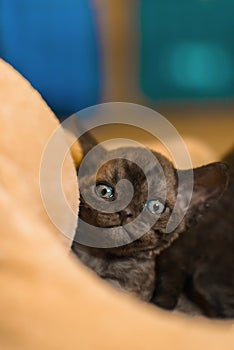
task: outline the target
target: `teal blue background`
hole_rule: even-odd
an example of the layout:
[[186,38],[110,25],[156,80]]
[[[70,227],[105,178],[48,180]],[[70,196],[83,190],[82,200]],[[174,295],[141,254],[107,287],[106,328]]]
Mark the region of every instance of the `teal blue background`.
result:
[[145,95],[153,100],[164,99],[186,99],[225,98],[234,96],[234,0],[142,0],[138,14],[140,25],[141,48],[140,57],[141,64],[140,73],[140,83],[141,89]]

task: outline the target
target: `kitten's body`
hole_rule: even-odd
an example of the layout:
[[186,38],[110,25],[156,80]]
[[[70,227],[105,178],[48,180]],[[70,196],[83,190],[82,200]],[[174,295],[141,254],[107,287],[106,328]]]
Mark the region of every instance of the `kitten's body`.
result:
[[[124,147],[121,152],[121,160],[117,151],[108,151],[108,155],[111,155],[113,159],[100,168],[97,175],[96,183],[108,183],[115,188],[121,179],[128,179],[132,184],[134,191],[133,197],[129,205],[121,211],[110,214],[93,209],[84,199],[81,194],[80,218],[91,225],[106,228],[113,228],[113,234],[118,241],[119,233],[119,228],[130,222],[140,214],[144,208],[147,200],[148,190],[147,180],[151,182],[151,198],[162,198],[162,192],[166,189],[166,209],[150,229],[145,230],[148,219],[152,218],[152,214],[148,213],[142,221],[132,228],[137,232],[147,232],[139,238],[126,245],[113,248],[94,248],[78,244],[81,225],[78,225],[77,235],[72,247],[75,254],[101,277],[121,289],[135,295],[145,301],[151,301],[155,287],[156,271],[156,255],[171,244],[181,232],[185,231],[200,214],[204,210],[206,202],[211,202],[222,193],[226,185],[227,179],[226,167],[217,163],[213,165],[197,169],[195,173],[195,191],[197,195],[193,198],[187,214],[174,231],[169,233],[165,230],[172,213],[177,198],[178,182],[177,172],[169,161],[164,157],[154,152],[153,153],[160,163],[159,167],[150,163],[141,148],[125,148],[131,154],[131,162],[126,160]],[[91,192],[90,180],[93,176],[91,163],[87,168],[87,174],[79,179],[81,188]],[[176,210],[173,214],[175,219],[180,214],[187,200],[186,185],[184,193]],[[140,160],[144,167],[144,172],[134,163]],[[161,177],[160,166],[166,178]],[[105,153],[102,160],[102,164],[105,163]],[[91,195],[95,195],[93,189]],[[196,185],[198,179],[198,187]]]
[[[74,242],[72,247],[77,256],[89,267],[95,271],[98,275],[115,286],[122,290],[137,296],[143,300],[147,301],[151,300],[155,285],[155,262],[156,254],[163,248],[170,244],[177,236],[177,232],[170,234],[164,233],[167,221],[169,219],[171,212],[168,208],[164,215],[158,221],[152,229],[139,239],[127,245],[114,248],[100,249],[90,247]],[[146,176],[152,180],[153,186],[157,190],[153,196],[159,195],[166,186],[169,190],[167,196],[167,200],[173,208],[176,198],[176,178],[175,171],[171,163],[165,158],[157,154],[157,158],[160,159],[160,163],[166,173],[168,174],[167,183],[157,176],[157,169],[147,165],[147,159],[144,160],[144,156],[139,148],[133,150],[132,158],[142,158],[141,160],[148,168],[148,173],[144,174],[136,165],[124,159],[115,159],[102,167],[98,174],[97,182],[103,181],[116,184],[122,179],[128,179],[132,184],[134,188],[134,196],[129,207],[121,212],[121,216],[117,213],[110,214],[102,213],[95,210],[91,211],[81,195],[80,217],[85,221],[95,226],[106,227],[117,227],[116,235],[118,233],[118,227],[129,222],[143,210],[147,197],[147,183]],[[89,176],[80,179],[80,184],[85,183],[89,186]],[[136,226],[136,231],[140,229],[144,230],[145,222],[140,222],[141,228]],[[118,152],[112,151],[113,158],[118,158]],[[185,223],[181,223],[178,231],[183,229]],[[126,156],[123,148],[122,158]],[[156,173],[152,179],[152,172]]]
[[182,291],[185,292],[196,303],[202,308],[204,313],[211,317],[234,317],[234,150],[223,160],[230,166],[230,180],[228,188],[221,199],[217,202],[211,210],[204,215],[201,222],[195,227],[191,229],[180,237],[169,249],[161,254],[157,260],[157,280],[154,301],[157,305],[170,309],[174,308]]

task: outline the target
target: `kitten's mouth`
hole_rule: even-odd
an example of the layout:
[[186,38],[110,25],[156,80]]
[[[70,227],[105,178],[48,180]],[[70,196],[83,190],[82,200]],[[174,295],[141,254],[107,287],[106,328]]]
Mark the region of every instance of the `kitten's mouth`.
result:
[[[100,226],[92,225],[92,224],[87,227],[82,225],[83,224],[79,222],[78,229],[77,241],[80,241],[81,244],[93,246],[98,247],[112,248],[116,248],[126,246],[126,250],[134,248],[139,252],[148,252],[154,250],[158,250],[162,243],[163,237],[164,235],[160,231],[149,228],[148,224],[143,222],[138,222],[136,223],[129,223],[125,225],[120,225],[120,222],[116,223],[106,222],[105,225]],[[81,216],[80,219],[85,221],[88,219]]]
[[[121,233],[125,235],[126,233],[128,240],[129,238],[129,243],[139,238],[140,237],[136,237],[136,234],[132,232],[126,228],[126,225],[112,225],[104,227],[107,228],[113,229],[114,235],[115,234],[119,234]],[[115,230],[115,228],[117,232],[114,232]]]
[[106,225],[101,227],[99,226],[89,225],[88,227],[83,224],[84,222],[81,221],[78,226],[76,237],[76,241],[84,245],[91,246],[98,248],[98,247],[107,248],[115,248],[127,245],[131,243],[137,239],[136,234],[134,234],[128,230],[124,226],[116,225]]

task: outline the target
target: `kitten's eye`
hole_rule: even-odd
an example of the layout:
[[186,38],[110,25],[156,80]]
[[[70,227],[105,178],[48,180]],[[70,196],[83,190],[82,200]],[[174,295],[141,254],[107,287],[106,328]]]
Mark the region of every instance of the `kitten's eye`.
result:
[[158,199],[152,199],[150,200],[146,203],[147,210],[148,209],[152,214],[156,214],[159,215],[163,213],[165,211],[166,207],[165,203],[164,203]]
[[105,199],[109,199],[113,197],[114,193],[114,191],[112,187],[102,184],[98,184],[100,185],[97,185],[95,191],[96,189],[96,194],[100,197]]

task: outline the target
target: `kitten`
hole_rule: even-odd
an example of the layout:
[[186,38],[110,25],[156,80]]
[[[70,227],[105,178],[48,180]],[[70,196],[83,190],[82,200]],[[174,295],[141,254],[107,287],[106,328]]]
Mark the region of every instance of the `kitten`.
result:
[[[124,233],[128,239],[133,236],[132,242],[122,246],[102,248],[91,247],[80,244],[80,238],[92,236],[92,232],[85,228],[79,223],[72,249],[79,259],[86,265],[95,271],[99,276],[120,289],[135,295],[145,301],[151,301],[155,287],[156,273],[156,255],[170,245],[180,233],[185,231],[194,224],[207,207],[220,197],[226,187],[228,179],[226,164],[214,163],[194,170],[194,192],[186,215],[173,232],[167,233],[166,228],[176,202],[178,186],[178,173],[169,160],[163,156],[152,151],[155,162],[149,159],[144,148],[125,147],[121,149],[109,151],[102,149],[94,153],[84,171],[79,177],[79,185],[82,190],[79,216],[83,221],[95,227],[107,228],[111,229],[110,239],[114,239],[117,246]],[[130,202],[125,208],[113,213],[108,213],[94,209],[85,201],[84,194],[89,193],[91,200],[99,203],[101,208],[103,204],[110,206],[114,205],[116,200],[128,192],[123,185],[121,196],[118,187],[123,179],[130,181],[133,188],[133,196]],[[174,221],[183,212],[189,199],[186,180],[184,180],[183,186],[184,190],[183,194],[179,199],[179,204],[172,216]],[[80,142],[86,154],[96,143],[88,134],[81,137]],[[95,179],[93,161],[102,163]],[[144,209],[145,213],[142,220],[136,224],[132,221],[137,218]],[[131,233],[125,229],[125,225],[132,223]],[[102,238],[96,234],[97,245]],[[180,171],[180,175],[186,175],[187,171]],[[144,171],[138,166],[139,162],[143,165]],[[153,220],[153,224],[147,228],[147,224]],[[162,200],[165,190],[166,198]],[[148,199],[148,189],[150,190]]]
[[220,200],[203,217],[199,224],[184,234],[166,251],[161,254],[157,260],[157,276],[155,293],[152,301],[159,306],[169,309],[173,309],[176,305],[181,294],[183,292],[202,309],[203,313],[210,317],[225,318],[234,318],[234,199],[234,148],[223,160],[230,166],[230,182],[227,190]]

